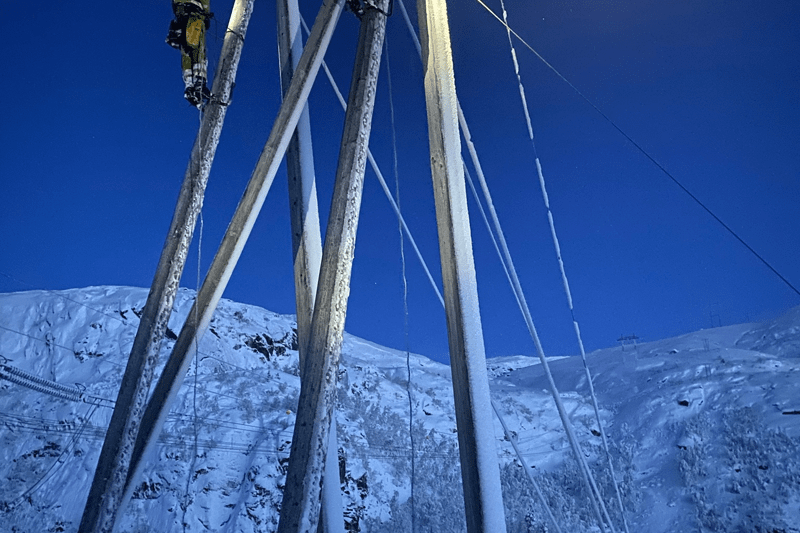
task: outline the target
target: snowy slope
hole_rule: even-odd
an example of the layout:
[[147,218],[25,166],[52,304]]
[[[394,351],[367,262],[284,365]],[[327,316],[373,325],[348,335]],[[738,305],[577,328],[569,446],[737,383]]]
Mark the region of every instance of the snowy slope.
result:
[[[588,355],[632,531],[662,532],[689,531],[800,532],[800,307],[772,322],[713,329],[633,347],[604,349]],[[123,531],[189,531],[250,532],[275,530],[299,388],[294,318],[223,300],[201,345],[196,378],[193,367],[123,523]],[[0,455],[0,531],[76,531],[111,410],[147,293],[143,288],[95,287],[61,292],[31,292],[0,295]],[[337,414],[346,519],[352,531],[411,531],[411,473],[406,354],[346,335]],[[537,358],[515,356],[489,360],[492,392],[564,531],[596,531],[591,512]],[[449,368],[418,355],[411,355],[414,447],[415,451],[414,514],[418,531],[465,531]],[[619,521],[580,358],[553,358],[550,364],[570,415],[615,520]],[[550,531],[527,478],[495,423],[509,531]],[[181,290],[160,361],[165,361],[195,293]]]
[[[784,350],[778,339],[773,345],[761,344],[761,350],[785,354],[778,356],[736,348],[761,329],[773,331],[776,323],[725,327],[632,347],[596,351],[588,358],[601,406],[608,410],[608,429],[620,455],[620,470],[625,476],[635,529],[648,531],[800,531],[800,415],[800,385],[800,352]],[[588,395],[580,358],[568,358],[552,364],[556,379],[567,399],[574,393],[576,406],[586,404],[576,398]],[[496,381],[494,390],[512,391],[511,386],[540,392],[547,385],[537,366],[511,372]],[[587,410],[578,408],[572,419],[586,426],[592,425]],[[600,454],[599,436],[585,444],[584,450]]]

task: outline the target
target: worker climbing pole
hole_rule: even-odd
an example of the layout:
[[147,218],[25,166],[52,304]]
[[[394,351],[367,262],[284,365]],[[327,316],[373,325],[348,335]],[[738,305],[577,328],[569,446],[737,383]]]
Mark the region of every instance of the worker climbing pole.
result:
[[245,35],[255,0],[235,0],[216,70],[213,88],[219,99],[212,100],[203,114],[203,120],[192,150],[173,217],[134,341],[105,438],[79,528],[79,533],[111,533],[116,521],[124,512],[124,506],[130,495],[127,479],[137,468],[132,459],[161,345],[172,310],[198,214],[202,206],[205,190],[228,107],[221,102],[227,102],[235,79]]
[[202,108],[205,102],[211,98],[211,93],[207,87],[207,63],[205,41],[205,32],[209,27],[213,14],[210,10],[210,0],[172,0],[172,7],[175,17],[171,22],[166,42],[181,52],[182,77],[185,85],[184,97],[195,107]]

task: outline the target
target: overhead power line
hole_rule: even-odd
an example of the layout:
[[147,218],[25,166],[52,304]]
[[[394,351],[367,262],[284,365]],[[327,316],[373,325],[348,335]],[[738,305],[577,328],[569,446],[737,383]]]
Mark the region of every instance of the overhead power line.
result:
[[481,0],[475,0],[482,6],[541,61],[546,66],[571,88],[578,96],[586,102],[604,119],[676,185],[726,230],[794,292],[800,297],[800,290],[796,287],[751,246],[745,240],[674,176],[646,150],[620,127],[551,64],[530,45],[499,16]]

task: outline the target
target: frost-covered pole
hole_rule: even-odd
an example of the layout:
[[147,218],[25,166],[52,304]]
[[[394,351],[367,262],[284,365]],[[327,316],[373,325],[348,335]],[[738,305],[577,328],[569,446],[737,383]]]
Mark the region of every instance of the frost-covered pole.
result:
[[[308,108],[306,104],[300,117],[297,127],[288,147],[286,155],[296,302],[297,328],[300,368],[304,367],[318,281],[322,254],[319,214],[315,178],[311,131]],[[296,0],[277,0],[278,37],[282,91],[286,94],[293,73],[303,50],[299,7]],[[328,451],[326,458],[319,531],[329,533],[344,533],[344,521],[339,472],[336,421],[332,416]]]
[[390,0],[380,0],[374,5],[365,4],[352,79],[326,236],[311,332],[301,383],[301,390],[278,529],[279,533],[310,533],[317,529],[324,465],[329,443],[329,433],[334,406],[356,234],[361,201],[369,138],[388,9]]
[[239,63],[244,37],[252,11],[254,0],[237,0],[233,7],[213,85],[213,93],[218,96],[206,106],[200,130],[195,141],[174,214],[144,309],[116,401],[115,407],[103,445],[79,528],[80,533],[111,532],[123,506],[123,489],[128,472],[130,461],[161,344],[173,306],[198,214],[202,206],[206,185],[223,125],[231,90]]
[[[322,250],[309,113],[307,104],[303,109],[286,153],[288,179],[297,311],[297,326],[299,339],[307,339],[309,334],[322,254]],[[303,49],[300,28],[297,0],[278,0],[276,4],[278,12],[278,37],[282,91],[286,95],[295,68]],[[300,359],[302,368],[305,354],[301,348]]]
[[467,207],[466,189],[461,157],[456,95],[449,30],[445,0],[420,0],[417,4],[422,45],[423,67],[426,96],[432,172],[439,238],[444,292],[462,474],[467,527],[469,533],[501,533],[506,531],[490,398]]
[[136,443],[126,484],[126,495],[131,492],[142,466],[142,460],[153,446],[191,363],[199,341],[208,328],[214,311],[226,287],[270,188],[309,94],[343,7],[343,0],[327,0],[321,8],[290,85],[289,90],[280,108],[271,132],[237,208],[175,344],[146,409]]

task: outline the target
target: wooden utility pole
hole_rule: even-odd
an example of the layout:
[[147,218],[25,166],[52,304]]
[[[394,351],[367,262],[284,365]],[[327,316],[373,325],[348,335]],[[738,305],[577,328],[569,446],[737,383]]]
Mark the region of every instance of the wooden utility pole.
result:
[[[295,131],[288,146],[286,154],[292,236],[296,298],[298,339],[307,339],[309,334],[322,254],[322,249],[309,114],[307,104],[302,111]],[[278,20],[278,37],[282,91],[286,95],[293,74],[303,49],[301,35],[297,0],[277,0]],[[302,369],[305,356],[301,341],[300,360]]]
[[301,390],[278,529],[279,533],[310,533],[317,529],[324,464],[329,443],[329,434],[335,399],[347,304],[369,138],[388,9],[390,0],[380,0],[376,6],[366,5],[362,16],[358,48],[355,61],[330,213],[328,222],[318,289],[314,310],[311,335],[301,382]]
[[306,102],[323,57],[343,7],[343,0],[329,0],[321,8],[290,85],[287,95],[280,108],[271,132],[243,195],[186,320],[146,408],[131,460],[131,466],[126,482],[126,494],[131,494],[142,465],[142,460],[153,447],[171,406],[183,382],[200,340],[208,328],[214,311],[225,289],[266,197]]
[[[297,329],[300,369],[304,369],[322,256],[319,214],[315,178],[311,131],[308,107],[306,103],[286,153],[296,304]],[[328,450],[326,457],[319,525],[320,533],[344,533],[344,520],[339,473],[336,419],[332,416]],[[297,0],[277,0],[278,36],[282,90],[285,95],[302,52],[302,41],[300,15]]]
[[468,533],[502,533],[506,531],[492,416],[471,240],[457,116],[457,102],[445,0],[418,0],[418,8],[427,108],[432,174],[437,217],[447,324],[467,525]]
[[194,144],[175,211],[143,312],[98,462],[79,528],[80,533],[110,533],[121,514],[125,481],[162,341],[172,309],[198,214],[201,210],[207,181],[218,143],[239,61],[244,37],[252,10],[253,0],[235,0],[212,90],[217,97],[207,105],[199,133]]

